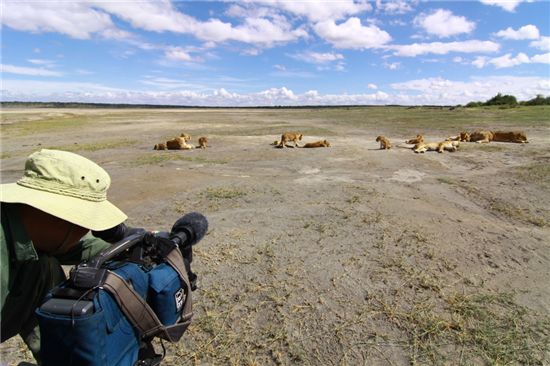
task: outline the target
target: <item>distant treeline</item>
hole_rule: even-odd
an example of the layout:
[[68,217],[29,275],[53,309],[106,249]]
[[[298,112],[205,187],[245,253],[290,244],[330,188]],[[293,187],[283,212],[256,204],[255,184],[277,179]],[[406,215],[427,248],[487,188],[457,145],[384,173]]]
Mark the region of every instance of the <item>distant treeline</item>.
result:
[[529,106],[544,105],[550,105],[550,97],[545,97],[539,94],[534,98],[530,100],[526,101],[518,102],[515,96],[511,95],[503,95],[499,92],[497,95],[490,99],[485,102],[470,102],[464,106],[467,107],[493,106],[512,106],[510,107],[521,105]]

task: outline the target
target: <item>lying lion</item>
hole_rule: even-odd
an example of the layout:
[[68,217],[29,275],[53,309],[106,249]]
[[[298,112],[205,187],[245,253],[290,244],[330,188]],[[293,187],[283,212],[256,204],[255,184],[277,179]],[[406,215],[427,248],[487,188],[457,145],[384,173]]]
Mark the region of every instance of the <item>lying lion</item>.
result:
[[470,134],[466,132],[460,132],[459,135],[446,138],[446,141],[454,141],[465,142],[469,142],[470,140]]
[[318,141],[304,144],[302,147],[305,148],[310,148],[327,147],[331,147],[331,143],[326,140],[320,140]]
[[208,141],[207,137],[203,137],[205,136],[201,137],[198,140],[199,145],[198,148],[205,149],[208,147]]
[[493,136],[492,141],[499,142],[503,142],[524,143],[528,143],[526,134],[522,131],[496,131],[492,132]]
[[281,139],[278,145],[278,147],[285,147],[287,143],[292,141],[293,142],[295,147],[299,147],[298,142],[302,140],[303,136],[302,134],[298,133],[288,132],[286,132],[281,135]]
[[181,137],[186,141],[184,142],[190,141],[191,137],[191,135],[184,133],[183,133],[179,136]]
[[415,138],[405,141],[405,143],[410,144],[415,144],[422,143],[424,140],[423,135],[418,134]]
[[166,143],[159,143],[154,145],[154,150],[166,150],[167,148]]
[[423,142],[417,144],[413,147],[413,151],[416,153],[423,153],[427,151],[438,151],[440,143],[436,142],[427,143]]
[[378,136],[376,139],[377,142],[380,142],[380,149],[389,149],[391,148],[391,144],[389,140],[384,136],[380,135],[382,136]]
[[454,152],[459,148],[460,142],[458,141],[442,141],[444,142],[440,142],[438,146],[438,153],[442,153],[444,150],[452,152]]
[[166,141],[166,146],[168,150],[187,150],[194,149],[194,146],[186,143],[186,140],[182,137],[177,137],[173,139]]
[[493,140],[493,132],[484,130],[479,130],[472,132],[470,135],[470,140],[471,142],[484,143],[488,143]]

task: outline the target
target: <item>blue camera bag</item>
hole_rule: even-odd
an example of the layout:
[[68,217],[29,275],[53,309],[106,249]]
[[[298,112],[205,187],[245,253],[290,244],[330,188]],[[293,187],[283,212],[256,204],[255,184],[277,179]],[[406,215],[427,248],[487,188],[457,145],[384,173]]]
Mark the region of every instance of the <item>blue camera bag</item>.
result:
[[[73,365],[78,366],[120,366],[133,365],[137,360],[140,346],[139,341],[139,335],[124,315],[113,296],[103,289],[96,289],[92,300],[93,304],[93,312],[85,315],[65,315],[50,313],[38,308],[36,312],[38,318],[41,334],[41,351],[42,365],[47,366]],[[116,265],[111,271],[130,283],[136,292],[145,298],[149,287],[149,275],[139,266],[132,263],[127,263],[120,266]]]

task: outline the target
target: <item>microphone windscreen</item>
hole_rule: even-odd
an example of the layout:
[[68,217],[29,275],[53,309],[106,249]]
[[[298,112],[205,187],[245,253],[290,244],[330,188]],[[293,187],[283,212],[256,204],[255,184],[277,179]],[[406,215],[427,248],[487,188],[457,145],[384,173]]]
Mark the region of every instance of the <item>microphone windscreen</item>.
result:
[[185,215],[178,219],[171,229],[171,233],[176,233],[184,231],[188,236],[188,240],[187,245],[194,245],[203,238],[206,233],[208,229],[208,222],[207,218],[203,215],[197,212],[192,212]]

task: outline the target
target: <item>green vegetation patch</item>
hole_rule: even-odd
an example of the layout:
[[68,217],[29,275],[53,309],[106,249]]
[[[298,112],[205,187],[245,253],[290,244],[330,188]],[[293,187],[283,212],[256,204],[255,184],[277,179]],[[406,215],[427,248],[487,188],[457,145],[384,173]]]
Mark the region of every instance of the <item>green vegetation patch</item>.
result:
[[113,149],[118,148],[135,145],[139,142],[135,140],[123,139],[116,139],[118,140],[101,141],[101,142],[82,144],[77,143],[70,145],[49,146],[48,149],[52,149],[70,151],[74,152],[79,151],[96,151],[108,149]]
[[185,161],[198,163],[211,164],[225,164],[228,162],[226,160],[216,159],[208,159],[201,157],[186,156],[179,151],[166,151],[162,152],[153,152],[149,154],[145,154],[128,163],[132,166],[155,165],[160,165],[167,162],[172,161]]
[[237,188],[217,187],[209,187],[204,191],[200,193],[203,196],[210,200],[219,200],[232,199],[240,197],[247,195],[247,192]]
[[541,162],[526,166],[518,167],[514,173],[523,180],[536,183],[540,185],[545,188],[550,189],[550,162]]
[[20,121],[8,124],[2,126],[3,134],[8,135],[20,135],[18,134],[29,135],[39,133],[43,133],[63,129],[78,128],[90,123],[92,116],[70,114],[68,113],[64,115],[40,119],[24,121]]

